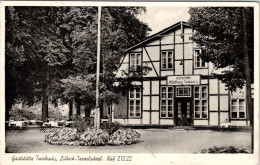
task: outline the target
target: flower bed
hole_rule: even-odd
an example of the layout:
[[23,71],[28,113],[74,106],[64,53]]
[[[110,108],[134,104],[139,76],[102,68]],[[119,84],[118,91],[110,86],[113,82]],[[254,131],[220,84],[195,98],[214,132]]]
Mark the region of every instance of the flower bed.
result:
[[92,146],[96,146],[105,145],[109,138],[109,134],[107,132],[100,129],[89,129],[85,131],[81,134],[80,133],[79,139],[80,145]]
[[128,129],[120,129],[118,130],[112,134],[109,138],[108,144],[111,145],[128,145],[140,142],[141,141],[140,136],[140,135],[136,130]]
[[45,141],[51,143],[49,144],[62,145],[67,145],[72,142],[76,140],[78,138],[77,129],[73,128],[53,128],[55,129],[50,129],[46,135],[45,136]]
[[72,128],[53,128],[55,129],[50,129],[45,136],[45,142],[56,145],[73,145],[80,146],[78,145],[87,146],[97,146],[109,144],[110,145],[128,145],[140,142],[140,140],[141,142],[140,135],[136,130],[128,129],[120,129],[115,132],[111,135],[109,136],[108,132],[104,130],[100,129],[88,129],[81,133],[76,130],[78,129]]

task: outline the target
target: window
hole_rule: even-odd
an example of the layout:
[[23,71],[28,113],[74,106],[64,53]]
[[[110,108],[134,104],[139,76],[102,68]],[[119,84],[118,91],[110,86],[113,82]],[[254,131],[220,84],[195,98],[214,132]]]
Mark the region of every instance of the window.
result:
[[165,87],[161,87],[161,117],[164,118],[172,118],[173,116],[173,87],[169,87],[163,86]]
[[161,54],[161,68],[164,70],[169,69],[173,69],[173,51],[162,51]]
[[208,118],[208,87],[206,86],[195,86],[194,89],[194,118]]
[[131,88],[129,94],[129,116],[132,117],[137,117],[137,118],[141,117],[141,88],[137,87],[139,88]]
[[236,92],[232,92],[231,97],[231,104],[230,102],[231,110],[231,118],[234,119],[245,119],[246,117],[245,99],[245,88],[241,89],[237,89],[237,91]]
[[191,87],[189,86],[183,86],[179,87],[176,87],[176,97],[191,97]]
[[141,53],[130,53],[130,71],[140,71],[141,67]]
[[194,52],[194,64],[195,68],[206,68],[207,67],[205,61],[202,60],[199,56],[200,52],[201,54],[201,49],[195,49]]

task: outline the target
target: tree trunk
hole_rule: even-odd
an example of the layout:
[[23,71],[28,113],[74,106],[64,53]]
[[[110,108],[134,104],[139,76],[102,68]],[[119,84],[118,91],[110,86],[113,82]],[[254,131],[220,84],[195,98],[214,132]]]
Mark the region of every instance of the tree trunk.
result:
[[249,58],[248,54],[247,37],[247,29],[246,25],[247,25],[245,14],[246,7],[242,9],[243,26],[243,30],[244,34],[243,38],[243,42],[244,60],[245,77],[246,83],[246,105],[247,115],[249,118],[250,124],[252,128],[251,135],[251,142],[252,152],[253,154],[254,144],[254,125],[253,108],[251,94],[251,80],[250,75]]
[[11,109],[11,106],[8,104],[6,104],[5,113],[5,121],[9,121],[9,113]]
[[45,92],[42,97],[42,120],[45,122],[48,117],[48,97]]
[[81,114],[80,109],[80,105],[78,101],[76,101],[76,108],[77,116],[80,116]]
[[85,117],[90,117],[90,110],[86,104],[85,107]]
[[73,101],[70,101],[69,104],[69,117],[72,117],[73,113]]

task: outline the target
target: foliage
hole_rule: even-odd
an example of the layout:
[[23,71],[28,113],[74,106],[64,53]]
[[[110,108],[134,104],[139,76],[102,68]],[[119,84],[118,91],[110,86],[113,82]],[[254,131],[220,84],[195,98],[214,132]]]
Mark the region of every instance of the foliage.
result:
[[[48,102],[50,98],[52,103],[56,103],[60,100],[64,103],[70,103],[75,102],[78,108],[82,105],[86,105],[88,110],[92,109],[95,105],[96,58],[97,48],[97,7],[15,7],[6,7],[6,45],[6,97],[7,109],[9,110],[14,101],[20,99],[26,104],[31,105],[42,100],[42,119],[45,120],[48,116]],[[121,58],[124,56],[126,48],[144,39],[150,28],[136,17],[146,10],[144,7],[102,7],[101,27],[102,31],[101,38],[102,43],[101,48],[101,60],[102,68],[100,87],[100,101],[110,104],[118,99],[118,94],[122,88],[114,88],[113,84],[117,81],[115,78],[115,73],[119,66]]]
[[76,117],[78,118],[74,119],[71,127],[76,128],[79,134],[80,133],[81,133],[85,131],[85,130],[93,127],[93,121],[88,118]]
[[88,129],[82,133],[79,137],[80,145],[91,146],[96,146],[105,145],[108,140],[109,136],[107,132],[100,129]]
[[70,142],[74,141],[79,138],[78,137],[77,130],[73,128],[56,128],[48,131],[48,132],[45,136],[45,142],[47,142],[51,144],[60,145],[66,145]]
[[108,144],[111,145],[128,145],[140,142],[141,141],[140,136],[140,134],[135,130],[129,128],[127,129],[120,129],[113,133],[109,138]]
[[123,127],[123,126],[121,123],[117,122],[112,122],[110,123],[105,123],[101,124],[101,129],[105,129],[109,134],[110,135],[117,131],[119,129]]
[[120,129],[115,132],[111,135],[109,136],[108,132],[104,130],[100,129],[86,129],[86,130],[82,132],[78,132],[77,129],[73,128],[65,128],[61,127],[63,128],[58,128],[50,129],[45,136],[45,142],[56,145],[73,145],[80,146],[78,145],[87,146],[97,146],[109,144],[110,145],[128,145],[140,142],[141,141],[140,136],[140,135],[136,130],[128,129]]
[[242,10],[244,10],[246,14],[245,15],[247,30],[247,39],[249,58],[249,64],[251,71],[251,81],[253,81],[254,58],[253,49],[254,51],[253,43],[254,39],[253,26],[253,8],[233,7],[192,7],[188,10],[191,16],[189,22],[195,31],[195,35],[193,36],[193,40],[202,48],[202,52],[200,55],[201,58],[207,62],[212,62],[216,69],[224,68],[230,65],[232,69],[228,71],[224,71],[222,74],[216,75],[225,83],[229,90],[233,91],[238,87],[243,87],[245,80],[245,70],[244,63],[245,53],[243,49],[244,39],[243,23]]
[[219,154],[230,153],[250,153],[250,149],[249,146],[233,147],[235,146],[224,147],[220,147],[214,146],[214,147],[206,149],[201,150],[200,153],[215,153]]
[[[147,37],[148,33],[151,29],[144,23],[136,17],[146,11],[144,7],[102,7],[101,26],[101,64],[102,75],[101,80],[102,84],[100,89],[101,93],[100,97],[101,101],[105,101],[108,105],[118,100],[118,93],[123,92],[128,85],[123,82],[125,81],[118,81],[115,77],[115,75],[120,66],[122,58],[125,56],[125,50],[131,46],[140,42]],[[114,84],[115,82],[119,82],[119,86],[115,87]]]

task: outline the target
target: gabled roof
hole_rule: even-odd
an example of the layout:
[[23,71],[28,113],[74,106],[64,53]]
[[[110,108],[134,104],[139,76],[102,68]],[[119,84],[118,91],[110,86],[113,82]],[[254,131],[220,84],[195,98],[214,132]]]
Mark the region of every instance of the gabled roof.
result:
[[191,27],[187,22],[181,21],[168,27],[152,35],[145,40],[127,49],[126,52],[131,50],[141,45],[143,45],[143,44],[148,42],[159,36],[164,34],[175,28],[182,25],[180,24],[184,24],[183,25]]

